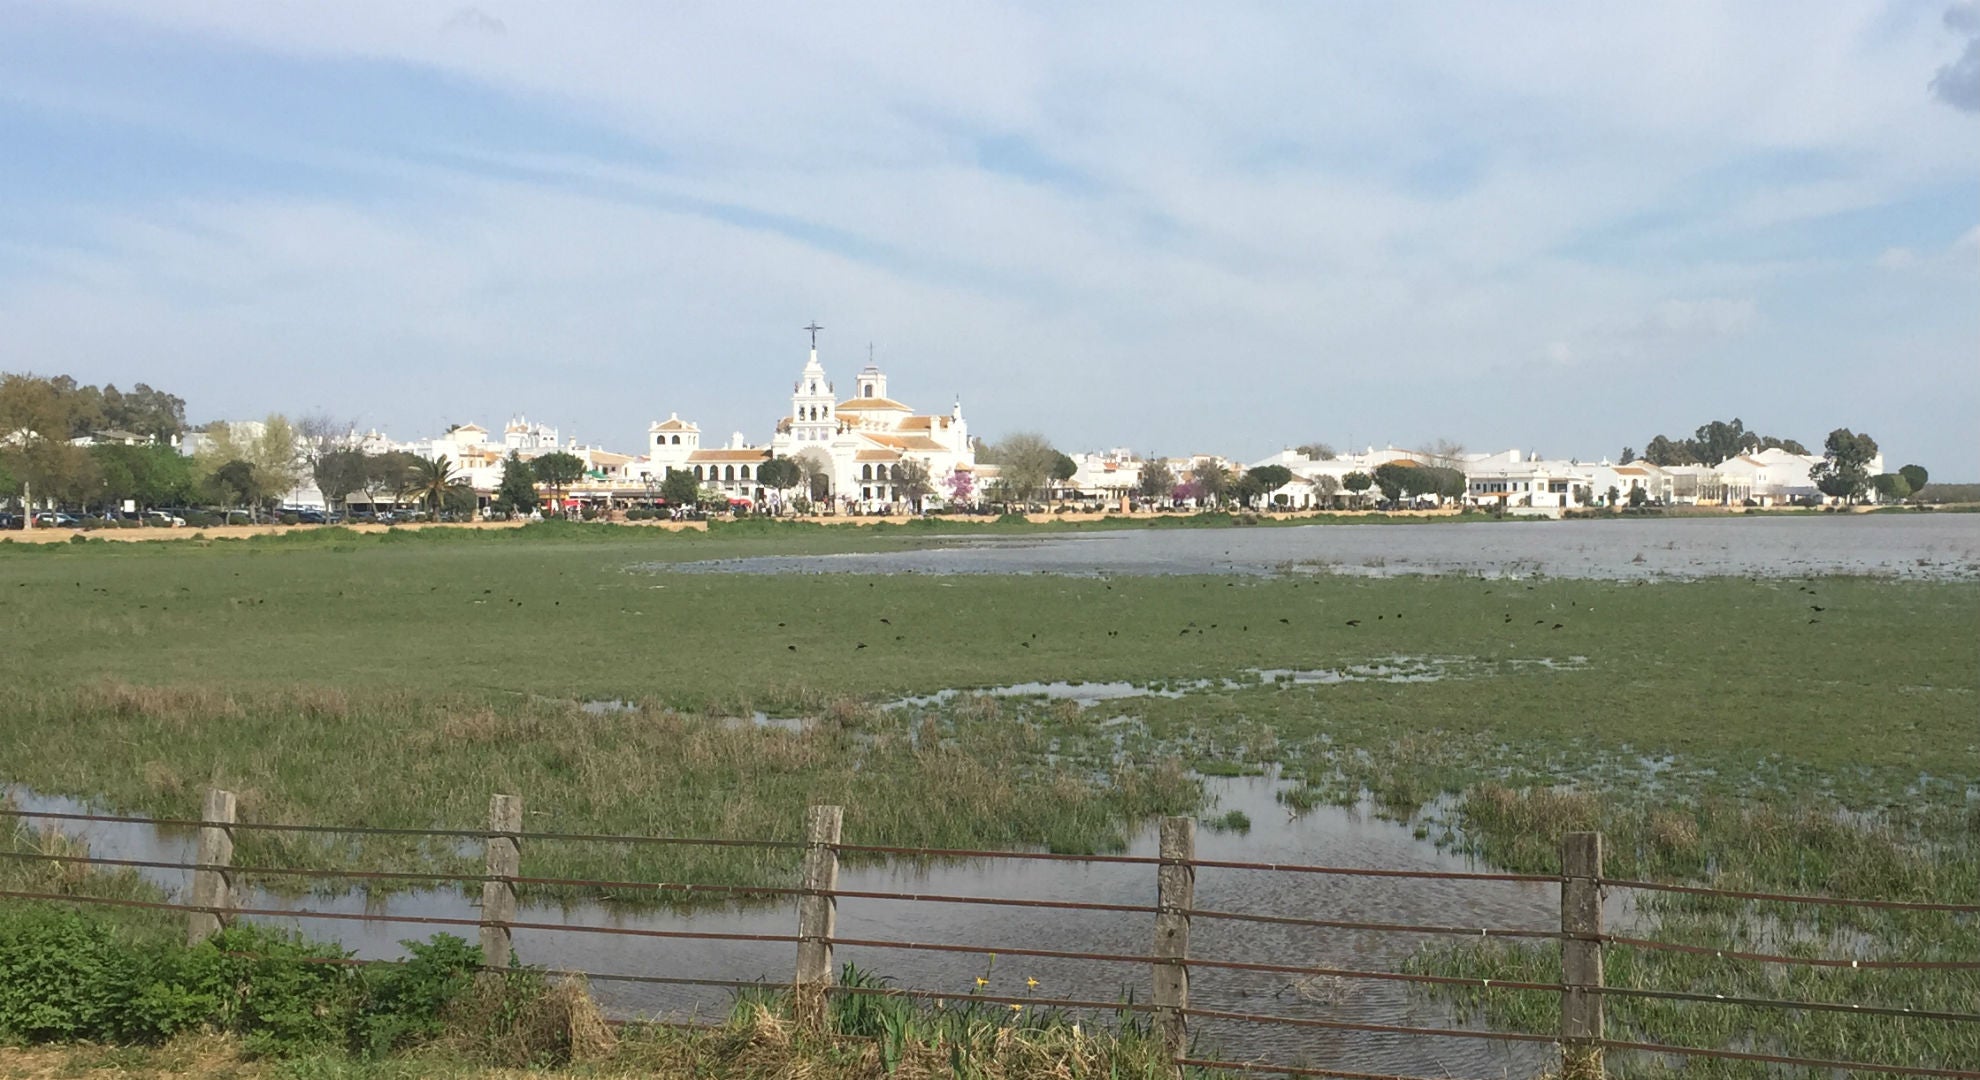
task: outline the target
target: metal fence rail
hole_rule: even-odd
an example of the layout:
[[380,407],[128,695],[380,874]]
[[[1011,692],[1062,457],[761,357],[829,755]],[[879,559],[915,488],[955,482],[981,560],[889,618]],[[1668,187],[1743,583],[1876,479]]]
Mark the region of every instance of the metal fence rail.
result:
[[[1605,985],[1603,951],[1629,949],[1703,955],[1741,963],[1811,967],[1839,972],[1912,971],[1957,973],[1980,971],[1980,960],[1816,956],[1753,952],[1606,933],[1602,923],[1602,890],[1631,889],[1755,903],[1802,904],[1966,916],[1980,913],[1980,904],[1799,895],[1603,877],[1600,837],[1576,833],[1564,840],[1560,874],[1428,871],[1196,859],[1193,821],[1165,819],[1158,856],[920,848],[839,842],[837,808],[814,808],[806,823],[807,840],[633,836],[522,830],[520,798],[496,795],[487,828],[459,829],[236,822],[232,795],[212,791],[198,820],[0,808],[0,816],[25,821],[103,823],[195,830],[197,852],[191,860],[119,858],[29,850],[0,851],[0,858],[53,866],[182,872],[190,876],[189,900],[156,900],[37,889],[0,890],[0,899],[185,913],[195,943],[239,917],[395,924],[478,930],[488,973],[506,970],[515,931],[797,946],[798,964],[790,981],[704,978],[616,971],[546,970],[545,974],[628,984],[789,993],[799,1024],[821,1025],[831,996],[878,996],[930,1002],[971,1002],[1033,1010],[1146,1016],[1177,1068],[1366,1080],[1420,1079],[1289,1062],[1195,1056],[1189,1049],[1190,1021],[1429,1039],[1560,1046],[1564,1066],[1601,1068],[1605,1051],[1750,1062],[1847,1073],[1980,1080],[1980,1070],[1910,1062],[1861,1062],[1610,1038],[1604,1028],[1605,999],[1670,1001],[1736,1009],[1823,1012],[1950,1024],[1980,1024],[1980,1012],[1727,995],[1698,991]],[[1554,885],[1561,892],[1559,929],[1387,922],[1218,910],[1195,905],[1195,876],[1205,870],[1387,879]],[[1563,1022],[1559,1034],[1425,1026],[1207,1008],[1189,1002],[1190,971],[1246,972],[1557,995]],[[1200,956],[1188,947],[1191,920],[1381,934],[1559,942],[1562,962],[1558,981],[1517,981]],[[987,954],[1147,968],[1152,989],[1146,1001],[1020,996],[889,986],[835,985],[834,947],[942,954]],[[836,926],[837,905],[849,901],[998,907],[1154,917],[1154,933],[1147,951],[1116,952],[840,935]],[[838,866],[846,859],[1003,860],[1150,867],[1153,904],[837,888]],[[799,854],[797,884],[743,884],[584,879],[523,874],[522,845],[540,842],[757,848]],[[516,917],[518,889],[576,890],[590,894],[796,900],[797,920],[790,933],[753,933],[534,921]],[[233,836],[244,832],[470,839],[482,841],[484,868],[480,873],[246,865],[233,858]],[[482,890],[477,916],[417,915],[241,905],[236,886],[244,880],[272,879],[449,884]],[[323,957],[307,961],[359,967],[395,964],[400,960]]]

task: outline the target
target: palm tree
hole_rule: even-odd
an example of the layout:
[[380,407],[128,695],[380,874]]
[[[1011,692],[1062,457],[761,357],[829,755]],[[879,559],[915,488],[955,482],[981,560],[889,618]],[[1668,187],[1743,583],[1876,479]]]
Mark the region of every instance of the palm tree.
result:
[[448,490],[458,478],[448,457],[443,454],[430,459],[418,458],[410,471],[410,494],[417,499],[426,499],[430,511],[437,518],[444,505]]

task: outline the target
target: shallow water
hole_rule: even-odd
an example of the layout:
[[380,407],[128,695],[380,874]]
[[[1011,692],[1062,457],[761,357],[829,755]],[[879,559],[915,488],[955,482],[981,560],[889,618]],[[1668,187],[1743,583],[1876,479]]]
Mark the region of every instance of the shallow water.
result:
[[[838,906],[838,937],[982,945],[985,952],[938,953],[839,946],[834,959],[891,976],[903,987],[967,993],[979,975],[990,979],[989,994],[1148,1001],[1146,966],[988,955],[997,946],[1146,956],[1152,947],[1152,915],[846,898]],[[1547,929],[1558,924],[1557,890],[1548,885],[1379,879],[1203,868],[1197,874],[1196,903],[1200,909],[1331,919]],[[1206,779],[1216,802],[1206,815],[1241,809],[1253,822],[1248,834],[1197,831],[1197,854],[1203,859],[1318,864],[1377,869],[1465,870],[1477,867],[1363,808],[1322,807],[1293,819],[1275,800],[1278,782],[1257,777]],[[1552,1056],[1547,1047],[1204,1022],[1193,1028],[1217,1052],[1375,1072],[1519,1076],[1536,1075]],[[1153,866],[980,860],[931,866],[856,864],[841,868],[842,890],[1154,904]],[[796,948],[788,944],[688,941],[532,930],[516,932],[516,949],[524,963],[611,973],[718,979],[789,979]],[[1291,976],[1198,968],[1191,973],[1192,1002],[1201,1008],[1374,1023],[1456,1027],[1450,1011],[1394,982],[1296,983]],[[1395,971],[1426,937],[1266,925],[1197,918],[1192,928],[1192,957],[1385,971]],[[517,921],[678,930],[785,934],[795,932],[791,901],[688,913],[619,910],[597,904],[525,904]],[[241,906],[389,915],[476,917],[475,901],[452,890],[292,899],[250,891]],[[593,992],[611,1014],[719,1017],[729,1008],[726,990],[598,982]],[[142,826],[64,822],[64,832],[86,839],[98,856],[190,861],[193,837]],[[370,958],[398,957],[402,938],[425,937],[435,928],[379,920],[272,919]],[[25,809],[77,812],[80,803],[11,790]],[[153,882],[182,895],[189,884],[183,871],[144,871]],[[1134,835],[1128,853],[1152,857],[1156,846],[1152,826]],[[447,928],[472,940],[473,927]]]
[[1139,529],[1056,535],[931,539],[928,547],[884,553],[758,557],[673,564],[644,564],[643,569],[700,572],[1148,575],[1217,573],[1266,574],[1329,573],[1382,577],[1421,574],[1631,579],[1862,574],[1904,579],[1980,580],[1980,514],[1920,513],[1791,517],[1754,516],[1496,523],[1487,522],[1194,529]]

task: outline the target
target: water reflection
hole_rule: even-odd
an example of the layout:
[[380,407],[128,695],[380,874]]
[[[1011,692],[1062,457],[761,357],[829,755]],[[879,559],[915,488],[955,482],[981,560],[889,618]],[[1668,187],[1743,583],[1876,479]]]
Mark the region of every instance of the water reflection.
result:
[[[1148,971],[1142,966],[989,955],[997,946],[1146,956],[1152,948],[1152,916],[847,898],[839,906],[840,937],[982,945],[985,952],[958,954],[841,946],[835,958],[892,976],[899,986],[965,993],[986,976],[990,993],[1103,1000],[1148,999]],[[1325,919],[1547,929],[1558,924],[1557,892],[1548,885],[1356,878],[1203,868],[1197,873],[1196,902],[1200,909]],[[1382,869],[1464,870],[1476,866],[1361,808],[1323,807],[1294,818],[1274,798],[1281,785],[1270,777],[1205,779],[1217,802],[1208,814],[1240,810],[1253,822],[1246,834],[1198,830],[1198,857],[1215,860],[1306,863]],[[1538,1073],[1551,1056],[1546,1047],[1201,1021],[1193,1030],[1219,1052],[1377,1072],[1523,1076]],[[850,863],[840,873],[843,890],[1154,904],[1156,875],[1150,866],[986,860],[947,864]],[[788,944],[694,941],[518,929],[515,944],[523,962],[556,968],[689,978],[787,980],[796,949]],[[1375,1023],[1455,1027],[1450,1011],[1396,982],[1300,980],[1285,975],[1198,969],[1191,973],[1192,1001],[1201,1008]],[[1197,919],[1192,929],[1191,955],[1205,958],[1392,972],[1426,939],[1422,937]],[[375,921],[260,919],[339,943],[364,958],[397,958],[403,938],[427,936],[434,928],[383,921],[381,915],[477,918],[473,898],[446,890],[294,898],[249,890],[241,905],[371,915]],[[795,931],[795,905],[787,901],[684,913],[628,910],[592,903],[524,903],[518,921],[626,928],[779,934]],[[593,992],[612,1014],[710,1018],[726,1014],[730,995],[721,989],[596,982]],[[62,831],[86,839],[97,856],[190,861],[193,837],[143,826],[64,822]],[[85,812],[76,801],[12,791],[24,809]],[[182,895],[188,884],[183,871],[144,871],[158,885]],[[1130,854],[1155,855],[1155,832],[1149,827],[1132,837]]]
[[1146,575],[1328,573],[1381,577],[1422,574],[1634,579],[1855,574],[1934,580],[1980,579],[1980,514],[1920,513],[1903,515],[1751,516],[1542,522],[1120,530],[1072,535],[931,538],[925,548],[877,553],[758,557],[698,562],[645,564],[645,570],[702,572]]

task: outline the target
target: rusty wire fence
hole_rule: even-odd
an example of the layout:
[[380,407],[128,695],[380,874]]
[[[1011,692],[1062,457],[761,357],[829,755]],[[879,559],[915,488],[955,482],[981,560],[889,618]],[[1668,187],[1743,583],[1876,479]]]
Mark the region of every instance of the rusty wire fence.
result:
[[[1355,1032],[1410,1039],[1520,1044],[1548,1050],[1547,1073],[1599,1078],[1607,1051],[1646,1055],[1670,1064],[1702,1059],[1804,1070],[1800,1075],[1929,1077],[1980,1080],[1980,1060],[1941,1065],[1893,1060],[1840,1060],[1796,1055],[1791,1049],[1742,1049],[1610,1038],[1604,1028],[1607,998],[1657,999],[1727,1008],[1839,1013],[1961,1025],[1980,1023],[1980,1001],[1961,1011],[1613,986],[1603,980],[1607,949],[1679,952],[1756,965],[1805,966],[1860,972],[1903,970],[1955,973],[1980,971],[1980,961],[1867,958],[1731,950],[1605,932],[1603,896],[1612,891],[1679,894],[1724,901],[1980,916],[1980,904],[1847,898],[1734,890],[1605,877],[1600,834],[1580,833],[1564,837],[1560,873],[1536,874],[1364,868],[1195,858],[1192,819],[1164,819],[1157,856],[922,848],[843,843],[839,807],[812,807],[803,841],[614,835],[524,830],[520,797],[494,796],[487,829],[456,829],[254,823],[236,820],[234,796],[215,790],[197,820],[0,808],[0,817],[28,821],[102,823],[195,831],[198,845],[193,860],[102,858],[68,851],[0,850],[0,857],[117,870],[175,871],[191,875],[187,900],[149,900],[61,891],[0,890],[0,899],[177,912],[187,916],[189,942],[205,940],[234,918],[380,923],[473,932],[493,972],[515,953],[515,932],[789,946],[796,957],[788,980],[681,977],[662,973],[541,968],[545,974],[599,982],[788,993],[798,1023],[823,1026],[833,996],[884,995],[930,1003],[954,1001],[1141,1019],[1162,1040],[1179,1073],[1254,1073],[1370,1080],[1428,1080],[1220,1050],[1207,1051],[1191,1037],[1193,1020],[1318,1033]],[[1552,886],[1559,890],[1559,929],[1366,921],[1200,908],[1195,903],[1195,878],[1206,872]],[[1559,1003],[1560,1031],[1551,1034],[1473,1027],[1439,1027],[1204,1007],[1190,1003],[1191,972],[1251,972],[1298,978],[1411,984],[1546,995]],[[1522,981],[1234,959],[1191,950],[1191,927],[1209,923],[1440,938],[1554,942],[1561,950],[1557,980]],[[1034,947],[1007,941],[927,941],[840,935],[835,925],[841,903],[863,901],[1108,913],[1149,918],[1146,951],[1085,951]],[[865,859],[1027,861],[1134,867],[1148,871],[1149,904],[838,888],[841,856]],[[1146,988],[1108,1000],[837,983],[833,948],[886,952],[1003,955],[1104,966],[1119,972],[1119,986]],[[562,842],[781,849],[801,858],[801,877],[792,885],[726,885],[532,876],[521,872],[524,847]],[[533,887],[637,895],[795,901],[796,918],[788,933],[752,933],[526,920],[517,917],[519,892]],[[481,874],[236,864],[233,836],[248,832],[392,836],[481,842],[486,866]],[[480,913],[470,917],[243,906],[235,882],[249,877],[481,886]],[[362,966],[403,961],[349,957],[321,962]]]

